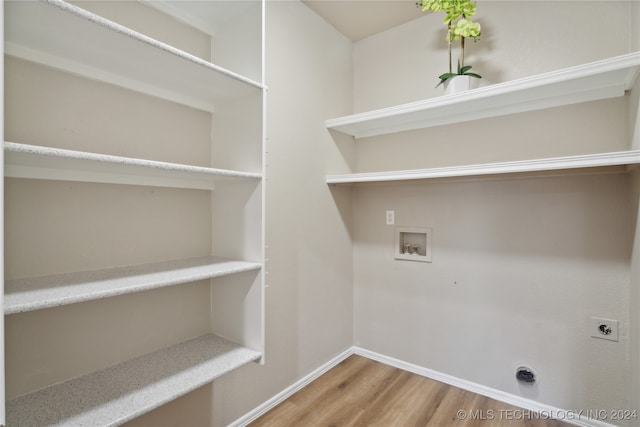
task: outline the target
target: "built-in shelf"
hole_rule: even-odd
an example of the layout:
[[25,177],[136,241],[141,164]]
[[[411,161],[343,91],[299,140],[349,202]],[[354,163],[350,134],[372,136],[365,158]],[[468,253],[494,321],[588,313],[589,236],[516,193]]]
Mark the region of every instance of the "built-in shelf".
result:
[[[17,179],[23,200],[36,200],[44,181],[71,181],[89,183],[96,191],[108,184],[162,187],[204,191],[185,202],[181,191],[167,191],[166,205],[181,203],[180,212],[194,211],[198,218],[187,232],[197,245],[217,248],[217,254],[239,259],[213,257],[189,258],[187,253],[175,255],[184,259],[159,262],[165,250],[153,246],[155,234],[164,232],[164,224],[154,224],[141,235],[151,263],[123,266],[109,262],[127,241],[104,239],[108,232],[79,239],[79,247],[101,247],[100,270],[80,259],[74,260],[75,271],[36,277],[33,271],[4,283],[3,308],[14,333],[9,343],[15,357],[8,361],[14,380],[5,386],[11,398],[5,402],[4,386],[0,387],[2,424],[17,426],[118,426],[188,393],[249,362],[263,363],[264,319],[263,233],[264,193],[256,190],[263,178],[265,87],[262,81],[264,54],[264,1],[225,2],[144,1],[163,12],[139,6],[134,11],[116,3],[91,8],[132,24],[135,29],[152,28],[161,40],[197,41],[193,49],[210,40],[216,48],[201,58],[84,9],[83,2],[57,0],[5,1],[4,5],[4,52],[15,61],[10,70],[15,78],[29,63],[41,65],[38,76],[18,82],[27,86],[32,78],[46,79],[58,71],[148,96],[150,114],[163,121],[162,99],[186,106],[184,126],[190,126],[189,119],[202,117],[202,112],[218,113],[220,123],[198,146],[216,153],[216,160],[203,159],[200,166],[170,162],[179,159],[160,157],[161,148],[136,139],[135,129],[125,129],[137,154],[110,152],[128,157],[101,153],[92,134],[71,149],[37,146],[39,139],[3,142],[4,177]],[[72,337],[67,350],[75,361],[92,357],[88,343],[64,322],[70,315],[82,333],[109,334],[115,331],[107,318],[98,319],[99,329],[85,323],[71,305],[108,298],[133,298],[133,293],[148,291],[150,305],[167,299],[151,290],[197,282],[209,290],[205,304],[196,306],[194,316],[180,319],[179,338],[164,337],[161,343],[145,344],[124,337],[115,354],[129,354],[91,369],[69,368],[65,358],[47,360],[46,369],[58,382],[41,377],[37,384],[24,380],[38,376],[43,366],[18,359],[34,352],[48,352],[47,343],[56,343],[60,337]],[[33,124],[46,133],[56,132],[50,113],[42,117],[35,113],[10,122],[12,133],[22,134]],[[13,239],[25,245],[36,245],[46,252],[68,250],[53,240],[31,233]],[[47,329],[30,330],[27,326],[46,310],[58,310],[64,315]],[[84,123],[96,136],[121,132],[115,123],[104,125],[98,116],[92,116]],[[73,188],[69,196],[81,204],[91,204],[105,195],[100,192],[89,193]],[[90,96],[100,89],[70,81],[67,90],[79,90],[77,96]],[[115,108],[133,109],[126,91],[114,94]],[[42,99],[50,111],[66,103],[58,97]],[[37,264],[39,259],[16,253],[19,262],[28,267]],[[69,205],[66,225],[72,224],[79,214]],[[137,325],[136,338],[149,335],[148,325]],[[210,36],[190,38],[194,24]],[[34,220],[46,228],[49,215],[45,212]],[[13,218],[8,227],[26,225],[20,216]],[[163,316],[157,319],[156,329],[173,321]],[[157,315],[157,307],[137,307],[150,315]],[[199,295],[186,295],[186,303],[196,303]],[[154,206],[144,202],[141,215],[146,212]],[[34,188],[26,180],[44,180]],[[11,102],[22,102],[19,89]],[[202,331],[202,321],[208,321],[209,329]],[[73,133],[79,124],[67,123]],[[185,218],[173,215],[176,225]],[[224,281],[224,291],[214,283]]]
[[124,266],[98,270],[75,272],[46,276],[9,280],[5,281],[4,314],[12,314],[98,299],[186,283],[260,269],[262,265],[254,262],[230,260],[216,257],[202,257],[138,265]]
[[119,425],[189,392],[237,368],[260,358],[262,353],[238,345],[218,336],[209,334],[133,359],[109,368],[47,387],[7,401],[7,425],[25,427],[51,425],[74,426],[112,426]]
[[640,164],[640,150],[594,154],[518,161],[444,167],[424,169],[363,173],[327,175],[326,180],[327,184],[338,184],[414,180],[478,176],[487,175],[568,170],[577,170],[618,166],[626,166]]
[[462,122],[578,103],[622,96],[633,86],[640,68],[640,51],[629,54],[587,64],[471,90],[463,93],[438,97],[407,104],[326,120],[327,128],[361,138]]
[[11,1],[5,3],[5,53],[14,56],[58,69],[207,111],[215,111],[215,101],[261,92],[262,84],[235,73],[63,1],[59,0],[40,1]]
[[217,181],[240,180],[259,180],[262,174],[211,168],[92,153],[9,142],[5,142],[5,177],[74,181],[101,183],[138,185],[213,190]]

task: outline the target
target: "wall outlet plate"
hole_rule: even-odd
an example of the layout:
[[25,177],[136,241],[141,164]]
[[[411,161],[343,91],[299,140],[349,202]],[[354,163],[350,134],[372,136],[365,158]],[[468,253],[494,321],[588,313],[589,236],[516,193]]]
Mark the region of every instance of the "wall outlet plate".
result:
[[618,342],[618,320],[594,317],[592,316],[590,319],[590,336],[596,338],[614,341]]
[[395,211],[393,210],[387,210],[386,213],[386,224],[389,225],[394,225],[395,223]]

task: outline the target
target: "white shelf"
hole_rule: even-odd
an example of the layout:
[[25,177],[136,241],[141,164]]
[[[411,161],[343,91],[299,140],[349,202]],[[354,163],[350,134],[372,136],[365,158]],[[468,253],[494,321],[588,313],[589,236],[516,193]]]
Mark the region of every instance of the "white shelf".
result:
[[7,425],[25,427],[50,425],[83,426],[112,426],[119,425],[212,381],[220,376],[261,357],[259,352],[244,348],[215,335],[209,334],[136,358],[115,366],[42,389],[7,402]]
[[5,141],[5,173],[7,177],[106,183],[213,190],[217,181],[239,180],[246,179],[257,180],[261,179],[261,174],[203,167],[147,160],[92,153],[15,143]]
[[216,100],[238,97],[257,92],[264,88],[262,84],[235,73],[106,19],[60,0],[39,1],[11,1],[5,3],[5,53],[14,56],[62,70],[203,110],[214,112]]
[[480,88],[458,94],[438,97],[412,103],[326,120],[326,127],[360,138],[399,132],[505,115],[621,96],[632,87],[640,68],[640,51],[625,55],[570,68]]
[[215,257],[203,257],[147,264],[117,267],[100,270],[75,272],[40,277],[9,280],[5,281],[4,314],[12,314],[98,299],[186,283],[260,269],[262,264],[253,262],[229,260]]
[[640,164],[640,150],[562,157],[494,163],[410,170],[364,173],[327,175],[326,180],[327,184],[337,184],[398,181],[478,176],[487,175],[568,170],[591,168],[598,168],[614,166],[624,166]]

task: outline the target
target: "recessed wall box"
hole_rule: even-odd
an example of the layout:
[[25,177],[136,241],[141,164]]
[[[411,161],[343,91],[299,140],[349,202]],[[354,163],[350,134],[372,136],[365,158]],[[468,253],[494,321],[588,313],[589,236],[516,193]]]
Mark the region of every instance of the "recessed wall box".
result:
[[395,232],[395,259],[425,262],[431,262],[431,250],[432,228],[410,227],[396,227]]

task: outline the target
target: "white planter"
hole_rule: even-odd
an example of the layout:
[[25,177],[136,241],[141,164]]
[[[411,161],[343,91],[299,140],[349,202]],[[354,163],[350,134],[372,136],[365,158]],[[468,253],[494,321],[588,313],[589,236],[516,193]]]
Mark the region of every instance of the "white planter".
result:
[[470,76],[464,75],[459,75],[447,79],[444,83],[445,95],[447,95],[464,92],[475,87],[475,83],[476,78]]

